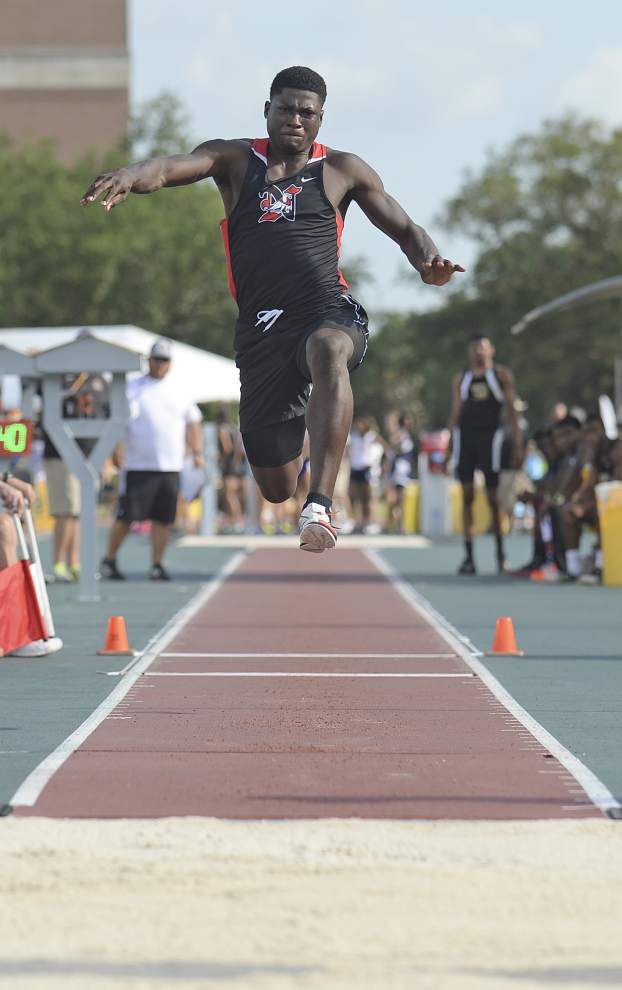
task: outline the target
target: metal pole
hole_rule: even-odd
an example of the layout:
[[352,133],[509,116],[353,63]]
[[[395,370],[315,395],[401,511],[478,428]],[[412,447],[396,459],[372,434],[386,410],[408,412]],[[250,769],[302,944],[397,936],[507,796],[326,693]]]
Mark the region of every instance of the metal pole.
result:
[[[125,375],[114,373],[111,389],[111,414],[109,419],[63,419],[61,413],[63,395],[60,374],[46,374],[43,379],[43,424],[67,467],[78,478],[81,488],[80,535],[80,559],[81,565],[78,601],[98,601],[100,597],[98,590],[96,567],[96,497],[99,487],[99,473],[106,457],[111,453],[116,443],[122,437],[129,415],[125,386]],[[98,437],[90,459],[85,457],[76,441],[77,437]]]
[[99,484],[99,477],[93,478],[90,472],[82,477],[81,484],[80,529],[80,574],[78,600],[84,602],[100,600],[97,583],[96,523],[97,495]]

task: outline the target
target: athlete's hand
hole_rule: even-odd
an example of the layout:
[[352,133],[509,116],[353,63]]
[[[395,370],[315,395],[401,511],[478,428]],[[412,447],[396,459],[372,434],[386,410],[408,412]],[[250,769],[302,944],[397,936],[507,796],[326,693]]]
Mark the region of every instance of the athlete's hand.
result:
[[427,284],[441,286],[449,282],[455,272],[466,272],[463,267],[443,258],[436,254],[435,256],[424,261],[418,269],[423,282]]
[[131,191],[133,180],[129,169],[122,168],[112,172],[104,173],[96,178],[91,184],[80,201],[82,205],[87,205],[95,201],[102,194],[101,206],[108,212],[115,206],[125,200]]

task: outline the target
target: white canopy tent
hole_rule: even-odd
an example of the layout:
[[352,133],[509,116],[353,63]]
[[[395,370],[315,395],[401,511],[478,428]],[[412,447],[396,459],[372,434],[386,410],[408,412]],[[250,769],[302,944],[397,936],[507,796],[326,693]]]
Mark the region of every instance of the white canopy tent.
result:
[[[208,352],[196,347],[166,338],[171,341],[172,353],[170,378],[179,384],[189,398],[196,402],[222,401],[227,402],[239,401],[239,375],[233,360]],[[83,327],[64,327],[10,328],[0,330],[0,343],[23,353],[31,354],[73,341]],[[116,326],[88,326],[89,330],[101,340],[120,345],[147,357],[154,342],[161,336],[133,325]],[[11,393],[15,386],[7,381],[5,391]],[[0,379],[3,374],[0,366]]]

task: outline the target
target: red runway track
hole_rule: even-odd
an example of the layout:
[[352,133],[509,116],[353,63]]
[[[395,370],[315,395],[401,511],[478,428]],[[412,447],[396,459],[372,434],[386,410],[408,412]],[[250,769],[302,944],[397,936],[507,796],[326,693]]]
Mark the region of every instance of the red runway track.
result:
[[317,555],[276,549],[252,553],[137,681],[124,699],[53,776],[34,806],[17,808],[16,813],[63,817],[146,817],[197,815],[237,819],[346,817],[410,819],[499,819],[601,816],[561,765],[516,721],[425,618],[409,606],[369,559],[357,549]]

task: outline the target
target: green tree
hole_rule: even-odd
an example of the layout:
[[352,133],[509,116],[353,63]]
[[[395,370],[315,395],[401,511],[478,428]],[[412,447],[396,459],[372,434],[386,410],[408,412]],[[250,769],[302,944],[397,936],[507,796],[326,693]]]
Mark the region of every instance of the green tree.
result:
[[0,190],[0,223],[3,233],[0,261],[1,324],[5,326],[32,326],[134,323],[222,354],[231,355],[235,308],[227,289],[225,257],[218,226],[222,213],[220,198],[211,182],[163,191],[148,197],[134,196],[108,215],[97,206],[81,208],[78,200],[92,178],[99,172],[119,165],[119,149],[99,161],[92,157],[68,169],[58,162],[49,143],[14,151],[5,140],[0,145],[0,166],[4,178]]
[[140,105],[130,118],[127,147],[133,160],[176,154],[188,151],[199,142],[191,139],[189,129],[190,123],[188,115],[178,97],[170,92],[163,92],[154,98]]
[[[613,360],[620,348],[620,303],[602,302],[552,316],[513,338],[509,328],[528,310],[575,288],[622,272],[622,130],[607,131],[599,122],[568,117],[544,123],[537,133],[520,136],[501,152],[491,153],[481,172],[468,174],[457,194],[447,204],[440,219],[447,230],[469,236],[478,245],[478,256],[465,283],[456,281],[442,309],[397,317],[389,316],[371,349],[370,374],[378,362],[389,362],[391,373],[420,384],[419,397],[425,408],[425,420],[431,425],[441,425],[446,421],[451,375],[465,365],[465,343],[472,332],[486,332],[496,341],[499,361],[513,366],[521,394],[528,400],[532,424],[544,419],[555,397],[592,408],[600,391],[613,391]],[[381,359],[373,354],[382,349]]]

